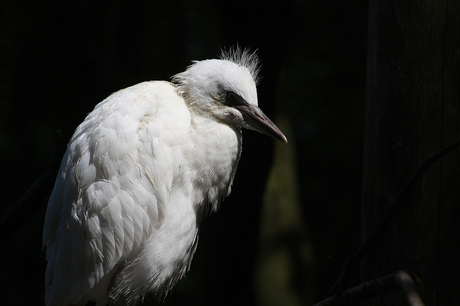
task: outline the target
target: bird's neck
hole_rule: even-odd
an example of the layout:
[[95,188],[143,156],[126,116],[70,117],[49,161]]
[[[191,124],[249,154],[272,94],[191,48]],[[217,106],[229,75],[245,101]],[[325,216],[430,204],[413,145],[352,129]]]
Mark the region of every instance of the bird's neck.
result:
[[192,134],[194,138],[195,148],[197,156],[193,162],[196,166],[197,170],[195,184],[204,187],[203,200],[209,203],[213,211],[217,209],[221,199],[229,195],[241,152],[242,144],[242,134],[241,129],[232,127],[222,122],[217,121],[213,118],[197,114],[192,117],[192,122],[191,126],[193,130]]

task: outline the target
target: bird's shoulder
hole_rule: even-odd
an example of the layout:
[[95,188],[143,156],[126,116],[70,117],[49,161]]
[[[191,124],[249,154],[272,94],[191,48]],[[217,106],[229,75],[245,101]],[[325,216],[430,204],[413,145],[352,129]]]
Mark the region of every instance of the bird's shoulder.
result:
[[[157,122],[162,123],[169,120],[173,117],[184,116],[185,120],[188,116],[186,114],[188,111],[184,100],[174,84],[164,81],[149,81],[137,84],[115,92],[97,105],[93,111],[86,118],[85,122],[91,123],[93,118],[97,120],[97,125],[102,120],[108,123],[111,119],[115,119],[119,126],[123,126],[126,124],[132,124],[145,123],[145,119],[155,119]],[[130,121],[119,120],[118,119],[128,118],[133,119]]]

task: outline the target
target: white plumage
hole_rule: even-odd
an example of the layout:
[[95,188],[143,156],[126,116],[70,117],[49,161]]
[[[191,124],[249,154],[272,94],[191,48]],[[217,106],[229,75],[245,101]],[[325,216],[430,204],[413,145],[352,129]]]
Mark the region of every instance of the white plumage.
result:
[[221,199],[229,194],[241,151],[241,127],[257,130],[285,142],[286,138],[257,106],[256,86],[258,62],[255,54],[236,49],[223,54],[221,59],[195,62],[184,72],[173,77],[173,83],[161,81],[145,82],[116,92],[97,105],[78,128],[69,143],[48,204],[43,235],[47,264],[45,284],[46,288],[45,301],[47,306],[81,304],[94,299],[98,305],[111,304],[130,305],[142,300],[146,294],[153,293],[162,299],[188,269],[197,245],[199,221],[208,204],[215,211]]

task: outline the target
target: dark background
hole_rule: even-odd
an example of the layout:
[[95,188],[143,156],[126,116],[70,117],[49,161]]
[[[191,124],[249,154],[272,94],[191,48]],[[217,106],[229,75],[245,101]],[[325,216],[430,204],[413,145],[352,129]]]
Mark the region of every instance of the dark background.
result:
[[[359,244],[366,47],[367,33],[367,1],[232,1],[120,1],[2,1],[0,12],[1,76],[0,92],[1,216],[5,213],[46,168],[52,159],[56,129],[61,129],[66,143],[78,125],[97,103],[114,91],[145,80],[168,80],[173,74],[183,71],[192,59],[216,58],[222,47],[238,45],[257,50],[262,62],[262,77],[258,90],[260,107],[287,133],[289,153],[279,157],[296,169],[290,175],[298,191],[298,209],[293,212],[302,230],[285,237],[291,251],[287,257],[291,270],[297,270],[297,275],[286,280],[286,287],[295,298],[282,300],[284,305],[308,304],[324,296],[337,277],[345,260]],[[205,220],[197,252],[191,270],[166,301],[167,304],[226,305],[247,305],[262,304],[265,289],[256,280],[261,231],[261,214],[268,173],[272,166],[274,141],[255,132],[245,132],[242,156],[231,195],[222,205],[220,211]],[[47,198],[40,198],[24,212],[24,217],[2,234],[0,286],[2,305],[37,305],[43,302],[44,261],[41,246],[41,233]],[[299,235],[308,253],[295,252]],[[283,276],[284,268],[280,267],[278,273]]]

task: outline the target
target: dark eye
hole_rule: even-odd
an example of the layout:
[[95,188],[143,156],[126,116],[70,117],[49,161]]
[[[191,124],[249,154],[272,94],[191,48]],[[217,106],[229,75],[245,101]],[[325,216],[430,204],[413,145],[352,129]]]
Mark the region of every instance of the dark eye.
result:
[[228,91],[226,94],[227,99],[230,101],[236,101],[237,99],[237,94],[231,91]]

